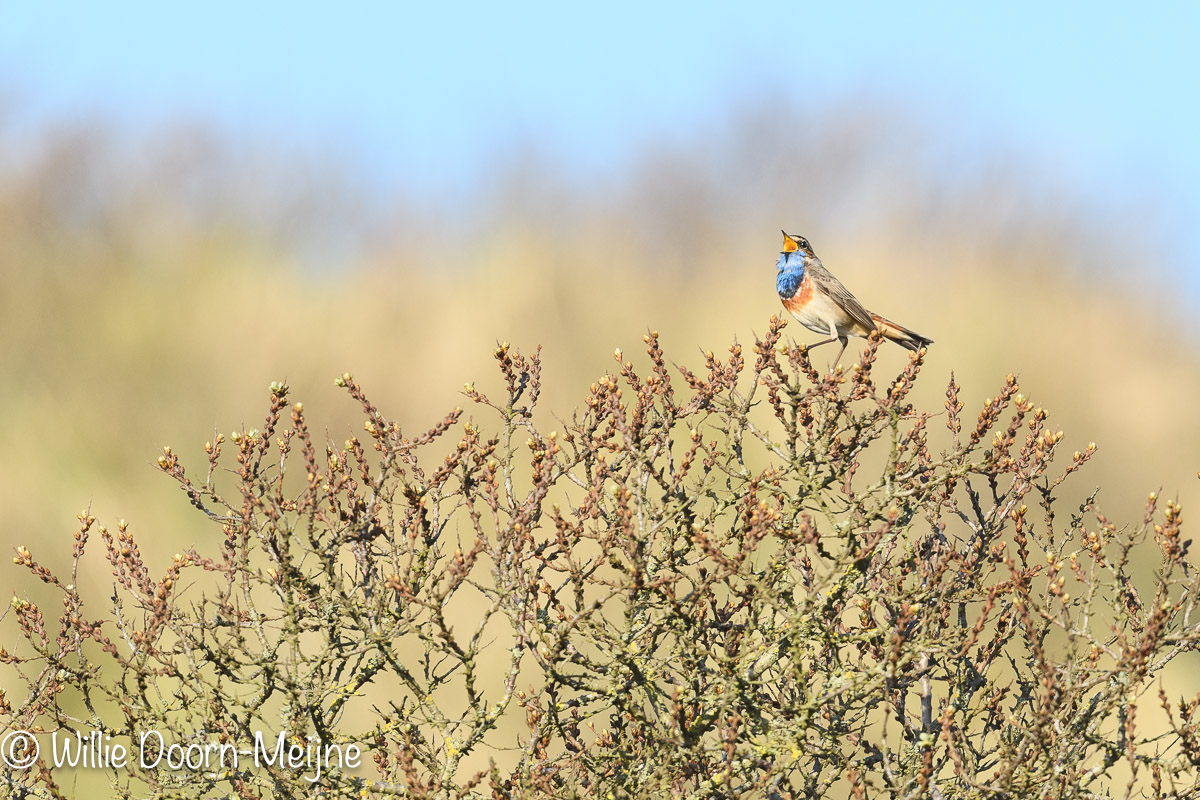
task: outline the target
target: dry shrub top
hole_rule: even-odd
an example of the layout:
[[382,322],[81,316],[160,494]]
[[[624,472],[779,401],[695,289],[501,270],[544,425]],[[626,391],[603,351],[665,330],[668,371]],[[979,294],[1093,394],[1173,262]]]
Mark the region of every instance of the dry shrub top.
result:
[[[1011,376],[975,416],[966,416],[952,376],[943,410],[915,410],[907,399],[923,365],[921,351],[891,381],[876,381],[876,339],[852,370],[822,375],[775,317],[750,352],[706,353],[699,372],[671,365],[650,332],[644,369],[616,351],[617,368],[590,385],[583,408],[549,432],[535,411],[541,386],[539,359],[502,345],[495,352],[503,383],[492,395],[467,385],[478,419],[456,409],[422,435],[407,435],[348,374],[338,381],[362,407],[365,433],[340,445],[315,440],[300,404],[274,383],[264,426],[208,442],[206,468],[192,472],[169,446],[157,461],[221,532],[221,541],[180,553],[164,571],[147,564],[125,523],[110,531],[85,512],[74,545],[76,566],[97,529],[115,577],[110,601],[87,598],[20,548],[16,561],[63,596],[57,620],[27,599],[12,603],[24,639],[16,653],[0,651],[9,672],[0,711],[5,729],[103,731],[127,743],[149,728],[178,743],[247,743],[259,732],[285,731],[291,742],[362,747],[364,765],[353,770],[331,758],[314,783],[312,769],[242,763],[195,770],[113,768],[105,774],[119,796],[698,797],[1008,797],[1195,796],[1198,700],[1174,700],[1155,675],[1200,640],[1179,506],[1151,497],[1143,521],[1122,528],[1103,517],[1091,499],[1066,513],[1055,504],[1060,483],[1090,460],[1094,445],[1053,466],[1062,437]],[[31,797],[72,794],[45,748],[35,768],[5,773],[11,791]],[[1162,567],[1139,590],[1130,569],[1131,553],[1158,547]]]

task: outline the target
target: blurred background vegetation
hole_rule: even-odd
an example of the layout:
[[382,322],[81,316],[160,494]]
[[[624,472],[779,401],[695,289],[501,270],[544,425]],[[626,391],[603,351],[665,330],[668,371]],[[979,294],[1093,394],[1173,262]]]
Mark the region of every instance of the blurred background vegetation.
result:
[[[212,433],[260,424],[270,380],[285,379],[335,443],[357,432],[356,410],[333,386],[333,377],[350,370],[379,404],[416,431],[459,404],[464,381],[494,381],[491,352],[498,340],[545,349],[547,407],[568,418],[618,346],[636,352],[646,328],[660,330],[668,354],[695,366],[703,349],[723,350],[735,337],[746,344],[780,308],[773,286],[780,227],[809,236],[822,259],[869,307],[936,339],[918,393],[921,406],[938,408],[951,370],[959,377],[969,409],[995,391],[1010,370],[1066,431],[1068,451],[1097,441],[1100,455],[1070,486],[1081,497],[1100,485],[1100,503],[1115,520],[1134,521],[1151,489],[1194,503],[1200,424],[1192,410],[1200,379],[1197,349],[1179,334],[1185,314],[1155,243],[1153,217],[1080,197],[1043,165],[1015,155],[952,159],[918,121],[877,100],[861,99],[820,107],[782,109],[773,103],[743,104],[685,141],[650,142],[628,163],[600,178],[582,178],[532,149],[498,158],[468,197],[378,196],[353,161],[231,137],[201,123],[130,132],[96,119],[59,120],[36,129],[0,129],[0,325],[6,378],[0,386],[0,492],[7,544],[39,545],[37,557],[54,568],[65,563],[75,513],[87,506],[103,523],[126,517],[151,563],[214,534],[152,464],[160,446],[170,444],[197,467]],[[908,356],[898,348],[883,349],[883,369],[899,369]],[[802,342],[814,338],[794,322],[787,333]],[[106,586],[106,569],[88,578]]]

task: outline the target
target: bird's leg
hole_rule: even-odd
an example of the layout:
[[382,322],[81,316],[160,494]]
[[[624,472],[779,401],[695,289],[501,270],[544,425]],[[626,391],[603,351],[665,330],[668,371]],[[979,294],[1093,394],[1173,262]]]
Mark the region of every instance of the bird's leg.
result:
[[848,345],[848,337],[841,337],[840,339],[842,347],[839,351],[837,356],[831,364],[830,368],[830,372],[834,372],[838,364]]
[[810,351],[816,347],[833,342],[833,341],[837,341],[837,337],[835,335],[834,337],[820,341],[814,344],[805,346],[804,349],[805,355]]

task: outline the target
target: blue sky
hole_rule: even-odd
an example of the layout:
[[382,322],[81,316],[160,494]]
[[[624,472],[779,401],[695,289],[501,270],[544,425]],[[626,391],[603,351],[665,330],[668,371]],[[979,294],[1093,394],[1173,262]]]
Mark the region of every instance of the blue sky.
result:
[[1138,5],[1111,2],[907,3],[578,3],[450,4],[363,3],[338,5],[267,0],[253,3],[4,3],[0,26],[0,85],[15,96],[25,119],[98,114],[140,127],[185,117],[213,120],[223,128],[301,145],[352,151],[372,173],[419,185],[460,184],[485,172],[490,158],[513,142],[534,142],[583,170],[603,170],[654,137],[703,128],[746,94],[778,94],[788,101],[823,102],[865,92],[911,108],[919,118],[972,147],[1014,149],[1061,168],[1085,195],[1157,207],[1184,276],[1200,289],[1200,155],[1197,36],[1200,31],[1200,4],[1180,2]]

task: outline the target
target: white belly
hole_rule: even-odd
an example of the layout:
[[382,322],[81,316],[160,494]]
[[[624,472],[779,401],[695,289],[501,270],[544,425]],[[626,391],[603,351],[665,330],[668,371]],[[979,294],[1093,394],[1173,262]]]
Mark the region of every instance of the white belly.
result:
[[853,334],[853,322],[841,307],[822,292],[813,292],[811,299],[799,310],[791,310],[793,315],[802,325],[815,332],[839,338]]

